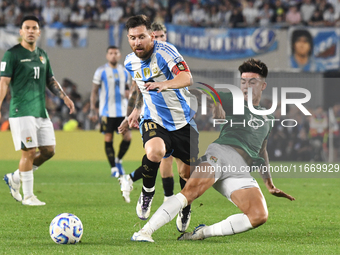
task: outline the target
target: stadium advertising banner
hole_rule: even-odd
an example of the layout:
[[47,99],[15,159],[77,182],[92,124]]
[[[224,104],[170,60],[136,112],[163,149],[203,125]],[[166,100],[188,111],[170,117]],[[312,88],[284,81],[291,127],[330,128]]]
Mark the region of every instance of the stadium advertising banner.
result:
[[86,47],[87,46],[88,36],[88,28],[84,27],[85,28],[52,28],[46,27],[45,29],[45,33],[46,45],[49,47],[75,48],[79,47],[80,48]]
[[210,59],[219,59],[223,60],[228,59],[233,59],[253,57],[257,55],[276,50],[278,46],[275,29],[263,28],[228,29],[196,28],[166,24],[169,42],[176,46],[180,53],[191,57]]
[[340,28],[316,28],[298,27],[296,28],[290,28],[288,32],[289,44],[288,50],[289,62],[289,67],[297,70],[309,72],[320,72],[337,69],[339,68],[340,59],[339,52]]
[[19,32],[17,28],[14,29],[0,28],[0,39],[1,37],[0,44],[0,49],[3,50],[7,50],[20,42],[20,37]]

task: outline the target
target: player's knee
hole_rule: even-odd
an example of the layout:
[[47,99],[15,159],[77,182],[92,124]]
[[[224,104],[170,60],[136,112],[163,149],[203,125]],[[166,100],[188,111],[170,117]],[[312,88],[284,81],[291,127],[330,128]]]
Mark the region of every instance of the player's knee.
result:
[[189,172],[185,171],[179,171],[179,176],[186,181],[189,179],[190,175],[190,170]]
[[26,156],[31,160],[33,160],[34,159],[36,154],[36,150],[35,149],[31,149],[27,151]]
[[264,208],[260,210],[254,210],[248,217],[251,223],[254,228],[259,226],[263,224],[267,221],[268,217],[268,211]]
[[51,158],[55,155],[55,151],[54,147],[50,147],[46,148],[43,150],[41,152],[46,159],[50,159]]
[[161,149],[154,148],[154,149],[149,150],[146,154],[147,157],[150,161],[155,162],[160,162],[165,154],[165,151]]
[[132,138],[131,131],[127,131],[123,136],[123,140],[127,142],[130,142]]

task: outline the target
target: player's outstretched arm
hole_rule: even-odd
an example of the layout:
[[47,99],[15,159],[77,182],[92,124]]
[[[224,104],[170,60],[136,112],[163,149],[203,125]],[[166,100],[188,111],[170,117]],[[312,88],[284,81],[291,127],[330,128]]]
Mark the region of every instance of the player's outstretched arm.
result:
[[265,183],[266,186],[269,192],[273,195],[279,197],[283,197],[288,199],[292,201],[296,199],[295,198],[279,189],[274,186],[271,176],[270,171],[267,171],[269,168],[269,159],[266,147],[267,147],[267,141],[266,139],[263,143],[261,150],[259,154],[260,156],[264,158],[266,167],[266,171],[264,171],[263,169],[260,170],[260,174]]
[[66,94],[63,90],[61,86],[55,78],[53,75],[49,80],[47,84],[47,86],[52,93],[60,98],[64,100],[65,105],[70,109],[70,114],[74,113],[75,109],[74,103],[73,102]]
[[6,77],[2,76],[4,77],[0,77],[0,120],[1,118],[1,109],[2,103],[7,93],[8,87],[10,83],[11,79],[10,77]]

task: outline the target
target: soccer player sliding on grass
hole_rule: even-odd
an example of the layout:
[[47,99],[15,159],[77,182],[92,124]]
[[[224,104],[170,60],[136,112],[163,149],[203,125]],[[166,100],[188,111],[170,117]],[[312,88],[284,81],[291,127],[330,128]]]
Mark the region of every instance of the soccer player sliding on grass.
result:
[[[192,232],[182,234],[177,240],[202,240],[209,237],[231,235],[244,232],[262,225],[267,221],[268,213],[266,202],[257,182],[246,169],[251,166],[262,165],[268,169],[269,161],[266,148],[268,136],[272,127],[272,121],[265,121],[275,119],[270,115],[264,116],[251,113],[247,106],[248,94],[250,88],[254,108],[258,110],[265,110],[260,105],[262,92],[267,86],[265,79],[268,73],[267,66],[259,60],[249,59],[242,64],[239,68],[241,76],[241,87],[244,97],[244,115],[233,115],[233,98],[231,93],[219,92],[222,104],[218,103],[214,108],[215,117],[225,116],[225,120],[229,120],[228,124],[223,125],[218,139],[208,146],[204,156],[200,158],[200,163],[195,169],[181,192],[164,202],[142,229],[134,234],[131,240],[138,241],[154,242],[151,236],[153,232],[172,220],[181,209],[191,203],[212,186],[219,192],[237,206],[243,212],[228,217],[222,221],[210,226],[200,225]],[[284,197],[290,200],[296,199],[275,187],[269,171],[259,171],[269,192],[277,197]],[[235,123],[246,123],[246,125],[230,125],[230,119]],[[228,171],[228,167],[237,170]]]

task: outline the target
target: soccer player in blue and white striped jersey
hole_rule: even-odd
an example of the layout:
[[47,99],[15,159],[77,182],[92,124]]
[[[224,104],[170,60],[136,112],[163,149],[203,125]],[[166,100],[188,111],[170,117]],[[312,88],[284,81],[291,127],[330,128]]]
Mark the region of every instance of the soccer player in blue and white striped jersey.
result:
[[[155,41],[151,29],[151,22],[145,15],[139,15],[130,18],[126,24],[129,42],[133,52],[126,57],[124,64],[126,68],[136,82],[140,91],[135,108],[129,116],[128,120],[130,127],[137,127],[140,125],[146,154],[144,156],[142,162],[143,187],[142,192],[138,201],[136,210],[139,217],[144,220],[149,217],[153,197],[155,190],[155,180],[160,162],[166,153],[171,153],[176,159],[180,176],[188,178],[190,174],[190,162],[196,161],[198,152],[198,134],[196,125],[192,118],[196,112],[197,106],[197,101],[195,96],[190,93],[187,87],[191,85],[192,81],[190,70],[183,58],[173,45],[163,42]],[[137,123],[142,109],[142,105],[144,109],[143,119],[141,123]]]
[[130,78],[128,73],[122,65],[118,63],[121,57],[120,50],[115,46],[108,46],[106,54],[106,59],[109,61],[104,65],[99,67],[95,72],[93,79],[93,86],[91,94],[91,108],[90,117],[92,121],[97,121],[97,115],[95,112],[95,105],[99,94],[99,105],[100,127],[100,132],[104,133],[105,149],[106,154],[111,167],[111,174],[114,178],[124,174],[124,170],[122,166],[122,159],[129,147],[131,139],[131,133],[129,130],[123,134],[123,139],[120,144],[120,148],[117,156],[115,159],[115,152],[113,146],[113,133],[118,131],[119,126],[126,116],[127,104],[127,99],[129,95],[129,88]]

